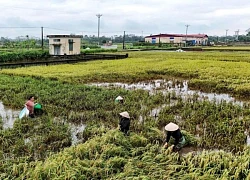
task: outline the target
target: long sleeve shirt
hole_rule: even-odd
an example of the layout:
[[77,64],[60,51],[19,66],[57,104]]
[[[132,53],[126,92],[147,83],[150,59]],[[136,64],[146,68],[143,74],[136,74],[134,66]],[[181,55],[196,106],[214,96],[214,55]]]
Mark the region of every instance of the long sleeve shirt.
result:
[[130,124],[130,119],[126,118],[121,118],[119,123],[121,131],[123,132],[127,132],[129,130]]
[[166,142],[168,143],[170,139],[171,135],[175,140],[174,145],[177,145],[182,137],[182,135],[180,131],[180,129],[175,130],[177,131],[168,131],[167,133]]

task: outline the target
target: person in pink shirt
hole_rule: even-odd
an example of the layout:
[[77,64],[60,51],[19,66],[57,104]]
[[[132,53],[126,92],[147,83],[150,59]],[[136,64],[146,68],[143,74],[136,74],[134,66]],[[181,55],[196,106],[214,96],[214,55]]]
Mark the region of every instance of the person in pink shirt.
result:
[[30,96],[28,99],[28,100],[25,104],[27,108],[29,111],[29,116],[32,118],[34,118],[34,108],[35,102],[34,104],[35,99],[34,96]]

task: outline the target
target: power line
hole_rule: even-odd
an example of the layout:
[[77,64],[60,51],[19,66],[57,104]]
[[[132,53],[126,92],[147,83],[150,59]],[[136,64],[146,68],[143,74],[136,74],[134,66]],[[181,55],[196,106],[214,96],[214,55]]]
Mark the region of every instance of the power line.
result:
[[74,14],[78,14],[75,12],[64,11],[52,10],[45,9],[33,8],[22,7],[8,6],[1,6],[0,8],[3,7],[4,7],[8,9],[24,9],[28,10],[41,11],[56,12],[63,13]]
[[22,29],[35,28],[41,28],[39,27],[0,27],[0,28],[5,29],[9,28],[12,29]]
[[[66,29],[54,27],[42,26],[40,27],[30,26],[18,26],[20,27],[16,26],[15,27],[9,26],[3,26],[1,27],[0,25],[0,29],[41,29],[41,27],[44,29],[44,30],[52,30],[66,32],[64,31],[68,32],[73,33],[78,33],[85,34],[83,33],[91,34],[95,34],[98,32],[94,31],[86,31],[82,30]],[[102,34],[111,35],[109,34],[114,35],[119,35],[123,36],[123,32],[125,31],[105,31],[107,32],[102,32]],[[141,34],[141,32],[137,31],[139,32],[131,31],[127,31],[127,33],[132,33]],[[46,34],[48,34],[48,31],[47,32]]]

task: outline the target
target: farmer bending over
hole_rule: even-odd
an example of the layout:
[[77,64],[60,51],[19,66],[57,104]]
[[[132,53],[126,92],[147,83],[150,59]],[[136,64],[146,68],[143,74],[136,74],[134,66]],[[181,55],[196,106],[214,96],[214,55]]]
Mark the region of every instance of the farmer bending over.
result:
[[124,102],[123,97],[119,96],[115,99],[115,103],[118,103],[123,104]]
[[34,96],[30,96],[28,99],[28,101],[24,104],[26,105],[28,110],[29,110],[29,117],[34,118],[34,104],[35,106],[34,102],[35,98],[34,100]]
[[166,142],[164,146],[166,148],[168,147],[168,143],[170,139],[171,135],[174,139],[175,140],[173,149],[175,152],[180,150],[185,144],[185,142],[186,142],[184,137],[181,132],[178,125],[171,122],[165,126],[165,129],[167,132]]
[[119,112],[120,118],[120,123],[119,121],[120,131],[122,131],[125,135],[129,135],[128,133],[130,125],[130,117],[127,111],[124,112],[120,113]]

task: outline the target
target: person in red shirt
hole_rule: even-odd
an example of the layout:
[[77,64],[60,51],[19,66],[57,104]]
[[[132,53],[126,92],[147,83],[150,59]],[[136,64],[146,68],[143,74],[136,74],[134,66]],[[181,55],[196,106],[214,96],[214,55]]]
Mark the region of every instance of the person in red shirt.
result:
[[34,108],[35,102],[34,104],[35,99],[34,96],[30,96],[28,99],[28,100],[25,104],[27,108],[29,111],[29,117],[34,118]]

